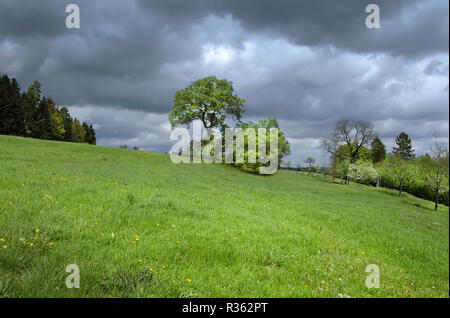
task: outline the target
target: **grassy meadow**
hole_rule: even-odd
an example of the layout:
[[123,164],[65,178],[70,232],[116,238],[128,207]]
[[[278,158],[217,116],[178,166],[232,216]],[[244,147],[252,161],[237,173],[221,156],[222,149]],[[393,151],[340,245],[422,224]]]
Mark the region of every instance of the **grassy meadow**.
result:
[[[399,198],[396,191],[353,184],[347,186],[324,181],[320,178],[292,171],[280,171],[274,176],[251,175],[229,166],[198,164],[173,164],[168,155],[79,144],[0,136],[0,297],[432,297],[449,297],[449,208],[442,205],[435,214],[433,203],[405,194]],[[66,267],[76,263],[80,269],[80,289],[66,289]],[[365,287],[368,264],[377,264],[380,269],[380,289]]]

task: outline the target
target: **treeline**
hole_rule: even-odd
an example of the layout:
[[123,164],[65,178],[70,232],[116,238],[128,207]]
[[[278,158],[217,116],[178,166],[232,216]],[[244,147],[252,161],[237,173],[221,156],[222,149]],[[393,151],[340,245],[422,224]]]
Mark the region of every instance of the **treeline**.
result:
[[435,202],[435,211],[438,207],[438,202],[449,206],[449,156],[448,145],[440,140],[438,135],[434,135],[431,141],[430,153],[417,158],[410,138],[404,131],[395,138],[395,144],[391,153],[387,154],[385,146],[375,132],[371,123],[361,121],[343,120],[338,122],[333,133],[321,142],[323,149],[331,155],[331,166],[326,168],[324,172],[335,178],[343,179],[347,184],[351,181],[365,184],[397,189],[400,196],[405,192]]
[[7,75],[3,75],[0,79],[0,134],[20,136],[41,139],[71,142],[81,143],[96,144],[96,137],[94,128],[85,122],[81,122],[76,118],[72,118],[66,107],[57,107],[54,101],[49,97],[41,97],[41,85],[37,80],[29,87],[26,92],[21,93],[18,82],[14,78],[10,79]]

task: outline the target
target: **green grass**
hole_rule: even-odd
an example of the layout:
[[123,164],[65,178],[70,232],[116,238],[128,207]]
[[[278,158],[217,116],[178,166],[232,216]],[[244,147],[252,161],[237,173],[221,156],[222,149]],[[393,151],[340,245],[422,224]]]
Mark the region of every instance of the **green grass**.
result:
[[[339,297],[348,295],[352,297],[449,297],[449,209],[443,206],[434,214],[433,203],[405,194],[401,199],[394,191],[353,184],[346,186],[323,181],[319,178],[289,171],[280,171],[274,176],[252,175],[228,166],[189,164],[174,165],[166,155],[103,147],[0,136],[0,239],[0,297]],[[70,264],[78,264],[81,277],[81,289],[67,289],[65,267]],[[380,288],[367,289],[365,267],[376,263],[380,269]]]

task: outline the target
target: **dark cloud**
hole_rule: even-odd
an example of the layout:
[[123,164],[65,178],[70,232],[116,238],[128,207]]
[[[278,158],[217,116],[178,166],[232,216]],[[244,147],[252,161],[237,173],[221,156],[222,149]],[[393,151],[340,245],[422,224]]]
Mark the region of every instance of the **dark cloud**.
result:
[[[68,105],[77,116],[96,124],[100,144],[112,146],[127,144],[162,152],[170,149],[167,115],[171,108],[174,93],[196,79],[213,75],[233,81],[237,94],[246,99],[246,120],[256,120],[268,117],[277,117],[292,143],[294,161],[310,154],[321,157],[320,138],[329,133],[338,119],[346,117],[372,121],[384,141],[389,144],[400,131],[407,130],[418,144],[418,151],[426,151],[428,138],[435,130],[448,137],[448,1],[430,0],[376,1],[381,10],[381,29],[365,28],[365,3],[360,1],[282,1],[264,0],[252,1],[222,0],[118,1],[0,0],[0,71],[16,77],[24,88],[35,80],[42,82],[44,93],[53,97],[59,105]],[[81,8],[81,29],[66,29],[65,5],[76,2]]]
[[[306,1],[284,0],[275,1],[271,0],[248,1],[232,0],[198,0],[152,1],[138,0],[139,5],[150,12],[156,12],[169,20],[176,20],[182,25],[192,23],[207,15],[215,15],[219,17],[223,17],[229,14],[242,23],[245,28],[252,32],[263,32],[282,37],[299,45],[316,46],[334,46],[341,49],[367,53],[386,52],[396,55],[414,55],[448,51],[448,1],[430,1],[402,0],[395,1],[383,0],[375,2],[380,6],[382,27],[375,32],[364,27],[366,16],[365,9],[368,3],[358,0],[330,1],[326,0]],[[441,20],[435,17],[442,16]]]

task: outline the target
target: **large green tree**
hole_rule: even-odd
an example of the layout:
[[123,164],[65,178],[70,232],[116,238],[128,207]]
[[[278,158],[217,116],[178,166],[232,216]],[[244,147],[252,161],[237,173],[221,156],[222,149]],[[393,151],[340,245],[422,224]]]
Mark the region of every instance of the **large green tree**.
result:
[[214,76],[210,76],[194,82],[186,88],[178,91],[175,96],[174,105],[172,110],[169,115],[169,119],[172,126],[181,125],[188,125],[194,120],[201,120],[205,128],[218,128],[222,126],[228,116],[239,121],[244,111],[243,106],[245,101],[233,93],[233,83],[225,79],[219,80]]
[[396,138],[395,142],[397,146],[394,146],[392,152],[400,157],[405,160],[411,160],[415,158],[415,155],[411,140],[409,136],[405,132],[401,132]]

